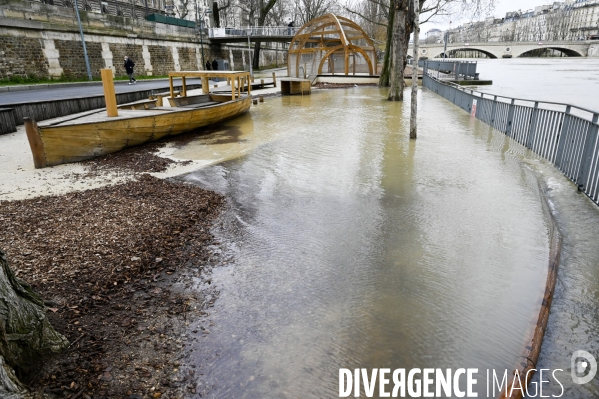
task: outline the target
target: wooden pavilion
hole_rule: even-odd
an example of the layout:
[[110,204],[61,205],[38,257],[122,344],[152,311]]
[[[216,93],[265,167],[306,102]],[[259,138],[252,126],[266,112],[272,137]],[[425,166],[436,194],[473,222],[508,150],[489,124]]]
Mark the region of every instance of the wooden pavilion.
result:
[[288,58],[288,77],[302,77],[310,75],[333,74],[340,74],[349,75],[362,74],[377,75],[376,51],[373,42],[359,25],[347,18],[332,14],[328,14],[310,21],[301,27],[290,43]]

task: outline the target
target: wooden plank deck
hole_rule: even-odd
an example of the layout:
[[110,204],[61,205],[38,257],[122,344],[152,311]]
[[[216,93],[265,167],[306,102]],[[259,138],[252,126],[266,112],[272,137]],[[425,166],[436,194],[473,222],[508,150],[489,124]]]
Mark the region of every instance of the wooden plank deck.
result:
[[[106,113],[105,109],[97,110],[91,112],[75,114],[68,117],[60,118],[63,120],[53,120],[50,126],[71,126],[76,120],[76,124],[100,123],[110,121],[117,121],[131,118],[146,117],[152,114],[157,115],[178,112],[177,108],[153,107],[155,108],[134,110],[130,109],[119,109],[119,115],[115,117],[108,117]],[[42,122],[38,125],[43,127],[45,124]]]

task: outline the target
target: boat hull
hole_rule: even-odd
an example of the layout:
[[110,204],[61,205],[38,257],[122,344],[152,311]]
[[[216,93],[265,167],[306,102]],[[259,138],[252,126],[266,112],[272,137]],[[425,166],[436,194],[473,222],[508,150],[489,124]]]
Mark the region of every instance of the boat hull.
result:
[[110,118],[102,111],[84,113],[80,117],[74,116],[45,121],[39,124],[30,119],[26,121],[25,125],[36,169],[65,163],[78,162],[118,151],[124,148],[137,145],[186,132],[240,115],[248,111],[251,105],[251,97],[247,96],[235,100],[204,107],[188,109],[184,108],[137,110],[119,110],[119,116]]

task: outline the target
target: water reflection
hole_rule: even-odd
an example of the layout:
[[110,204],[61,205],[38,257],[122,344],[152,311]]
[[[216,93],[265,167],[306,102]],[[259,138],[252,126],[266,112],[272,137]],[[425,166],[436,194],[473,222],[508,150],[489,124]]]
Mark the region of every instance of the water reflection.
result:
[[477,90],[510,97],[570,104],[593,110],[599,110],[596,93],[599,93],[599,58],[586,58],[574,57],[572,58],[539,58],[535,59],[525,58],[478,60],[478,70],[483,78],[493,80],[493,86],[478,86]]
[[[241,227],[241,232],[221,232],[221,242],[236,248],[235,265],[214,269],[213,281],[222,292],[211,315],[211,333],[194,346],[193,356],[204,377],[200,380],[208,398],[337,397],[339,368],[479,367],[479,397],[485,397],[485,369],[514,369],[538,311],[545,281],[548,256],[548,234],[533,173],[521,166],[521,157],[507,146],[505,138],[432,93],[421,91],[419,140],[408,141],[409,104],[387,103],[384,90],[366,88],[314,92],[312,96],[273,98],[251,112],[252,129],[246,129],[247,119],[230,121],[229,126],[238,125],[250,150],[229,161],[194,172],[184,179],[226,194],[232,207],[226,218]],[[201,151],[219,151],[219,143]]]

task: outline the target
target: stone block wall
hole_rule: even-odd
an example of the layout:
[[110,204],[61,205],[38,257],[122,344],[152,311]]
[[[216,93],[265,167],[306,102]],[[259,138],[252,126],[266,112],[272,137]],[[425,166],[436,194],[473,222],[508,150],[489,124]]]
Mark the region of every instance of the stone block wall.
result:
[[112,60],[112,65],[108,65],[105,67],[110,67],[112,66],[116,76],[126,76],[126,71],[124,67],[124,57],[127,56],[133,60],[135,64],[134,71],[135,75],[146,75],[145,70],[145,63],[143,55],[143,46],[131,43],[109,43],[109,47]]
[[43,41],[39,38],[33,38],[9,36],[4,36],[0,34],[0,79],[7,78],[13,75],[20,76],[24,76],[31,74],[38,76],[48,76],[48,64],[45,58],[43,50]]
[[197,52],[202,50],[199,48],[194,49],[192,48],[179,48],[178,51],[180,70],[186,71],[187,70],[196,70],[198,67],[198,56]]
[[[87,78],[87,73],[81,40],[73,10],[28,1],[0,0],[0,79],[12,76],[35,76],[39,78]],[[87,12],[81,12],[87,50],[93,77],[99,77],[101,68],[112,68],[116,76],[127,76],[122,62],[125,54],[135,61],[135,75],[164,76],[170,71],[185,70],[203,70],[201,43],[194,31],[186,28]],[[231,69],[248,70],[247,46],[239,45],[224,46],[212,44],[204,38],[204,60],[227,59]],[[274,63],[275,52],[263,49],[261,57],[261,65],[270,65]],[[284,63],[287,51],[278,51],[279,63]]]
[[[87,73],[83,49],[80,41],[64,40],[54,40],[54,45],[60,56],[60,65],[63,75],[68,78],[79,77],[86,77]],[[100,69],[105,68],[105,63],[102,54],[102,47],[101,43],[95,42],[86,43],[89,62],[93,77],[100,77]]]
[[172,52],[170,46],[150,45],[148,49],[152,62],[153,70],[153,74],[158,76],[167,75],[169,71],[176,70]]

